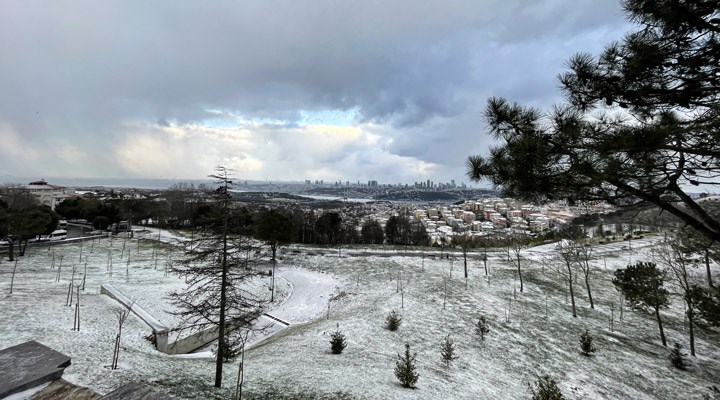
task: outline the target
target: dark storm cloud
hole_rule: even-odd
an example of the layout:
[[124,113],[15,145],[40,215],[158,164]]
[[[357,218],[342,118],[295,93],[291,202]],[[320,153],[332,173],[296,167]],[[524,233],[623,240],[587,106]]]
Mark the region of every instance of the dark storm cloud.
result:
[[260,118],[283,121],[293,127],[302,111],[343,110],[358,109],[358,121],[381,126],[385,136],[394,140],[386,149],[399,155],[425,157],[424,161],[461,165],[463,160],[451,160],[427,149],[441,147],[447,155],[460,156],[463,150],[452,147],[477,137],[481,127],[476,117],[488,96],[497,95],[545,106],[558,98],[554,78],[569,55],[577,51],[596,51],[606,42],[620,37],[624,28],[618,3],[592,0],[527,2],[523,1],[289,1],[148,2],[144,1],[68,2],[7,1],[0,4],[0,126],[45,146],[73,145],[85,149],[89,163],[104,161],[103,151],[128,133],[122,126],[125,121],[146,121],[163,125],[198,122],[215,117],[208,110],[229,111],[246,119]]

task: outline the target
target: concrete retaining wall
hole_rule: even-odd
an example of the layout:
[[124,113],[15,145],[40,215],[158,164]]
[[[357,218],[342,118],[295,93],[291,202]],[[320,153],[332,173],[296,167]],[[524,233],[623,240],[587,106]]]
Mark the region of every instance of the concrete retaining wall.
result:
[[156,349],[167,354],[186,354],[206,345],[217,339],[218,335],[216,326],[206,330],[194,333],[170,343],[169,336],[171,329],[161,323],[136,303],[132,303],[130,299],[111,285],[104,283],[101,287],[101,294],[105,294],[127,307],[135,314],[151,327],[156,340]]

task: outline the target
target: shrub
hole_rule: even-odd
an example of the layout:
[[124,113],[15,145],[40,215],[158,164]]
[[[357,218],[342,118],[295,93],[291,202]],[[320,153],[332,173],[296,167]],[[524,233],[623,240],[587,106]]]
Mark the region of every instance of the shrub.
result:
[[547,375],[543,375],[537,381],[534,388],[530,387],[532,394],[532,400],[564,400],[562,393],[559,389],[555,380],[551,378]]
[[480,317],[476,325],[476,329],[475,330],[476,334],[480,335],[482,340],[484,340],[484,335],[488,333],[489,333],[490,329],[489,328],[486,320],[484,316],[480,316]]
[[393,309],[387,316],[385,321],[385,325],[388,330],[392,331],[396,331],[399,327],[401,323],[402,320],[400,316]]
[[331,352],[334,354],[341,354],[344,349],[347,345],[345,337],[339,330],[339,325],[337,325],[336,331],[331,334],[331,338],[330,342],[331,346]]
[[582,354],[586,356],[590,356],[596,349],[593,344],[593,338],[587,329],[580,335],[580,341]]
[[683,370],[687,368],[688,364],[685,359],[684,355],[681,351],[681,345],[676,342],[668,357],[672,365],[677,368]]

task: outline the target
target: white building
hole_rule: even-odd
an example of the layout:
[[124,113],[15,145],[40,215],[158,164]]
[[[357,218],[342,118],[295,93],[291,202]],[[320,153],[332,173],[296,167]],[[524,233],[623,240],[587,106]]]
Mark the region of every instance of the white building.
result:
[[37,198],[38,202],[41,204],[49,206],[54,210],[57,204],[58,204],[68,197],[67,194],[67,188],[60,186],[48,184],[45,180],[42,180],[29,183],[23,188]]

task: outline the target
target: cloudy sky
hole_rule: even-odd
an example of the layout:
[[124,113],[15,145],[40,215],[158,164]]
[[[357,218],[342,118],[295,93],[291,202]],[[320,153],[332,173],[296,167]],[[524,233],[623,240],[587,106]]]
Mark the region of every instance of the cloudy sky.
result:
[[561,100],[556,76],[564,70],[566,60],[576,52],[596,53],[630,29],[616,0],[255,0],[233,1],[52,1],[8,0],[0,2],[0,177],[69,177],[204,178],[217,164],[233,168],[239,178],[251,180],[377,180],[383,183],[411,182],[428,179],[465,181],[465,161],[468,155],[485,153],[490,142],[482,114],[487,97],[496,96],[544,108]]

